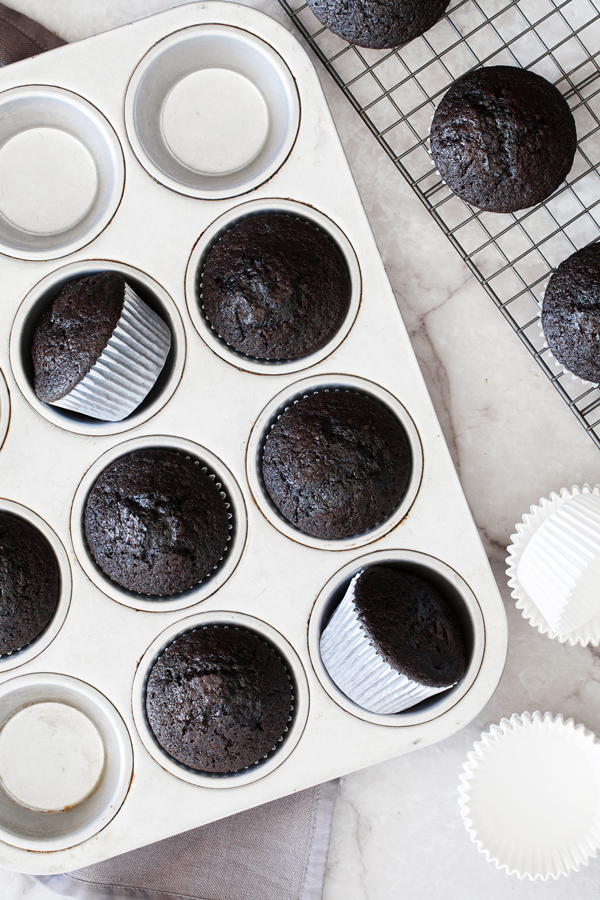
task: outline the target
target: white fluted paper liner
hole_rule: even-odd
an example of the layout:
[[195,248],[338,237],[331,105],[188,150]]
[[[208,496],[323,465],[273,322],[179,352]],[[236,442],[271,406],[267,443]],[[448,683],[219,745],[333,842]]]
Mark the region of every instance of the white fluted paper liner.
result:
[[524,514],[522,522],[516,525],[516,533],[511,536],[512,543],[508,548],[507,567],[508,584],[516,601],[516,606],[533,627],[537,627],[540,633],[554,639],[574,645],[578,643],[584,646],[591,644],[597,647],[600,643],[600,612],[596,612],[588,621],[571,630],[559,631],[553,629],[539,605],[538,591],[535,597],[530,596],[518,578],[518,571],[524,551],[542,524],[555,512],[574,497],[593,494],[595,497],[600,495],[600,486],[596,485],[593,489],[587,484],[580,488],[574,485],[570,491],[563,487],[558,494],[553,492],[549,498],[542,498],[538,505],[532,505],[529,513]]
[[171,344],[171,332],[166,324],[126,283],[123,310],[108,343],[88,373],[65,397],[50,404],[106,421],[121,421],[136,409],[154,385],[165,363]]
[[469,754],[460,777],[459,802],[466,829],[479,849],[498,868],[522,878],[547,880],[577,870],[595,857],[600,846],[600,744],[593,733],[569,719],[537,711],[504,718],[481,737]]
[[400,712],[448,688],[431,688],[411,680],[394,669],[378,654],[362,627],[354,605],[354,588],[362,571],[354,576],[343,599],[335,611],[321,637],[320,650],[323,663],[335,684],[352,700],[364,709],[378,714],[391,714]]
[[572,497],[559,507],[541,524],[524,549],[517,570],[517,580],[535,602],[553,631],[564,635],[583,625],[600,611],[600,496],[588,493]]

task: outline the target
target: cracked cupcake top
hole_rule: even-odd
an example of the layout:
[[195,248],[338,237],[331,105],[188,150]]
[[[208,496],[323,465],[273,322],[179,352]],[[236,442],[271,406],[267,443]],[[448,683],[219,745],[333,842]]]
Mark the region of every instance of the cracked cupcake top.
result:
[[561,263],[551,276],[544,294],[542,314],[542,326],[546,340],[554,357],[575,375],[595,383],[600,382],[600,244],[595,243],[574,253]]
[[323,390],[294,402],[276,421],[267,437],[263,454],[262,469],[265,486],[275,505],[286,519],[303,532],[319,538],[343,538],[359,534],[380,523],[396,508],[405,490],[411,470],[411,456],[405,433],[397,419],[379,402],[369,397],[352,392]]
[[291,712],[291,684],[282,660],[260,637],[251,632],[231,627],[211,626],[181,635],[162,653],[151,670],[146,691],[146,707],[149,723],[160,745],[178,761],[196,770],[222,774],[235,772],[257,762],[272,750],[286,729]]
[[471,71],[454,82],[438,105],[432,123],[430,137],[431,153],[441,175],[449,187],[462,199],[484,210],[505,213],[528,208],[547,198],[566,177],[572,166],[577,140],[575,123],[567,102],[557,88],[539,75],[516,67],[492,66]]
[[110,465],[98,478],[88,497],[85,510],[85,535],[90,550],[97,564],[108,577],[128,590],[149,595],[169,595],[191,588],[209,574],[217,564],[226,548],[229,529],[227,507],[215,483],[197,463],[170,450],[148,449],[127,454]]
[[343,258],[334,243],[318,228],[306,221],[281,213],[264,213],[241,220],[226,232],[208,253],[202,276],[202,304],[207,318],[222,339],[239,351],[251,357],[267,360],[297,359],[320,349],[338,332],[349,308],[351,285]]

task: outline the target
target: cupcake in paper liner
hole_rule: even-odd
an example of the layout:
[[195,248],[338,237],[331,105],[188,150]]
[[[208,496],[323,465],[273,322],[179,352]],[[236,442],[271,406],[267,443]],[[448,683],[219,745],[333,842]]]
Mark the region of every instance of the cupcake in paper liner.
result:
[[60,575],[57,561],[49,543],[42,533],[30,523],[5,511],[0,511],[0,596],[2,600],[0,611],[0,656],[10,655],[22,649],[40,636],[49,624],[56,610],[60,595]]
[[539,501],[516,527],[509,550],[507,575],[512,594],[526,619],[541,632],[562,642],[598,645],[600,641],[600,522],[600,488],[586,485],[581,489],[575,486],[569,492],[564,488],[558,493]]
[[258,764],[276,752],[289,728],[295,712],[294,689],[287,667],[275,649],[254,632],[238,627],[213,625],[182,634],[167,646],[153,664],[148,677],[145,702],[148,723],[162,749],[181,764],[195,770],[218,776],[228,775]]
[[35,392],[39,399],[49,404],[107,421],[121,421],[136,409],[153,387],[165,363],[171,344],[171,334],[168,327],[116,272],[101,272],[72,281],[66,284],[52,305],[42,315],[35,330],[32,345]]
[[207,469],[189,457],[182,456],[173,450],[158,447],[134,451],[117,459],[101,473],[89,493],[84,510],[85,539],[93,559],[108,578],[131,592],[155,597],[172,596],[196,586],[216,570],[227,551],[232,529],[230,507],[221,485]]
[[210,325],[227,345],[250,358],[271,361],[285,361],[305,357],[319,350],[335,337],[348,313],[351,296],[351,283],[343,257],[331,238],[314,224],[282,212],[265,211],[242,219],[232,225],[208,252],[201,277],[202,308]]
[[424,579],[410,572],[386,566],[370,566],[354,576],[343,599],[321,635],[320,650],[323,663],[333,681],[352,700],[364,709],[378,714],[392,714],[400,712],[456,684],[464,674],[466,667],[466,653],[460,625],[453,611],[435,587]]
[[596,856],[600,843],[600,744],[595,736],[582,725],[575,726],[573,720],[537,711],[502,719],[499,726],[495,725],[476,742],[464,766],[459,789],[461,813],[468,832],[480,851],[499,868],[523,878],[547,880],[578,869]]
[[541,326],[545,340],[553,359],[567,371],[587,384],[597,386],[600,381],[600,243],[596,243],[575,252],[560,264],[552,274],[544,291],[541,319]]
[[359,535],[378,525],[395,511],[405,492],[410,478],[412,462],[410,445],[402,425],[385,404],[365,394],[352,390],[324,388],[305,395],[291,402],[272,424],[265,441],[261,466],[264,485],[271,500],[281,515],[301,532],[320,539],[335,540]]

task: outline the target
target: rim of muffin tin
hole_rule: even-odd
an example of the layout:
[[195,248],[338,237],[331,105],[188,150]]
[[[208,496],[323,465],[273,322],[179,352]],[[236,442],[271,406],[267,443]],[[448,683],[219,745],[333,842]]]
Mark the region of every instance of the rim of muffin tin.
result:
[[[298,744],[303,733],[308,718],[309,706],[309,687],[304,668],[296,651],[282,634],[263,621],[249,615],[227,611],[210,611],[192,616],[174,623],[162,632],[150,645],[139,662],[133,682],[132,699],[133,717],[140,739],[154,760],[169,773],[188,783],[210,788],[232,788],[252,783],[271,773],[287,759]],[[152,667],[161,654],[181,635],[213,626],[221,626],[248,631],[255,634],[276,652],[286,667],[292,688],[292,702],[291,717],[284,733],[271,751],[259,761],[245,768],[232,773],[212,773],[200,772],[177,761],[160,746],[149,724],[146,711],[146,688]]]
[[[48,274],[29,291],[20,305],[14,318],[10,336],[10,361],[14,377],[22,394],[33,409],[51,423],[73,433],[93,435],[119,434],[134,428],[155,416],[173,396],[181,380],[186,356],[186,339],[184,325],[176,304],[163,287],[150,276],[138,269],[116,260],[94,259],[73,262]],[[171,334],[171,346],[164,366],[156,382],[142,403],[125,419],[115,422],[100,420],[43,402],[36,395],[33,386],[33,367],[31,359],[31,346],[35,328],[43,311],[55,300],[63,286],[69,282],[88,275],[111,271],[120,274],[169,327]]]
[[59,811],[36,810],[19,803],[8,794],[0,778],[0,839],[13,846],[40,852],[48,852],[66,849],[81,843],[101,831],[117,814],[128,793],[133,772],[133,751],[129,732],[120,714],[110,700],[92,685],[65,674],[43,672],[17,676],[0,685],[0,730],[19,712],[37,703],[50,702],[61,703],[82,713],[96,728],[103,744],[105,758],[103,770],[96,787],[79,803]]
[[[150,48],[133,72],[125,95],[125,123],[129,142],[138,161],[153,179],[175,192],[200,199],[216,200],[238,196],[256,188],[273,176],[287,160],[296,140],[300,124],[300,102],[295,80],[286,62],[272,46],[260,37],[234,25],[209,23],[189,26],[167,35]],[[186,78],[205,69],[223,70],[244,76],[261,96],[268,113],[267,135],[260,150],[240,168],[218,175],[212,175],[192,168],[180,160],[171,149],[164,134],[162,117],[166,101],[174,88]],[[224,47],[228,40],[233,42],[230,59]],[[190,44],[193,51],[186,53],[186,43]],[[214,57],[212,64],[200,62]],[[216,45],[216,50],[210,47],[211,42]]]
[[[423,451],[418,431],[409,413],[396,397],[378,384],[356,376],[340,374],[312,376],[290,385],[274,397],[260,414],[252,429],[247,447],[246,460],[247,477],[252,496],[263,515],[276,529],[293,541],[317,549],[336,551],[356,549],[379,539],[396,527],[406,516],[414,502],[421,484],[423,472]],[[396,509],[381,522],[364,532],[347,538],[329,539],[314,537],[299,530],[280,513],[269,496],[262,477],[262,457],[268,433],[282,413],[294,403],[306,396],[324,391],[340,391],[361,394],[376,400],[389,411],[400,424],[405,434],[411,452],[411,470],[405,491]]]
[[[314,208],[299,202],[286,199],[274,198],[252,200],[227,211],[214,221],[202,234],[193,249],[186,269],[185,290],[188,309],[197,332],[210,349],[227,362],[245,371],[257,374],[279,375],[297,372],[315,365],[325,359],[341,345],[351,330],[358,314],[362,296],[362,279],[358,258],[346,234],[327,216]],[[225,341],[206,317],[201,300],[201,284],[206,257],[223,235],[239,222],[262,213],[280,213],[306,221],[325,234],[340,252],[350,279],[351,287],[349,307],[343,321],[335,335],[320,349],[297,359],[285,360],[265,360],[253,357],[239,351]]]
[[[377,551],[354,559],[336,572],[322,588],[313,606],[308,624],[308,647],[312,665],[322,687],[333,701],[348,713],[367,722],[390,727],[399,727],[423,724],[438,718],[449,711],[469,692],[476,680],[483,661],[486,641],[485,622],[477,598],[467,583],[451,566],[436,558],[418,551],[397,549]],[[341,601],[353,577],[361,570],[374,565],[387,565],[407,570],[430,581],[450,604],[457,615],[465,640],[469,659],[466,672],[457,684],[399,713],[385,714],[370,712],[352,701],[334,682],[323,663],[320,651],[321,636],[333,613]]]
[[40,635],[24,646],[9,653],[0,655],[0,674],[22,665],[35,658],[50,645],[61,629],[66,619],[70,606],[72,591],[72,580],[71,569],[67,554],[59,537],[46,521],[31,509],[11,500],[0,498],[0,510],[23,520],[40,532],[48,542],[56,559],[59,575],[59,593],[57,605],[50,620]]
[[[190,440],[175,436],[163,435],[149,435],[132,439],[114,446],[97,459],[87,471],[78,486],[73,501],[71,513],[71,535],[76,556],[84,571],[93,583],[108,597],[130,608],[152,612],[164,612],[184,609],[207,599],[227,581],[237,567],[245,545],[247,532],[247,516],[244,498],[235,478],[224,462],[206,448]],[[135,451],[145,449],[160,449],[171,450],[198,463],[221,488],[221,492],[228,507],[230,535],[223,555],[214,570],[196,585],[184,591],[171,595],[157,595],[139,594],[123,587],[108,577],[96,563],[87,544],[84,528],[84,515],[88,496],[96,481],[106,468],[117,460]]]
[[0,449],[1,449],[7,434],[9,426],[11,413],[10,396],[5,377],[0,368]]
[[[113,127],[96,106],[75,92],[51,85],[23,85],[0,92],[0,109],[3,113],[0,123],[0,144],[4,145],[13,138],[33,128],[48,128],[68,134],[79,142],[93,160],[97,181],[95,197],[87,211],[68,227],[60,230],[36,233],[14,225],[0,210],[0,249],[7,255],[21,259],[38,260],[54,259],[66,256],[88,244],[102,232],[113,218],[120,204],[125,184],[125,164],[121,144]],[[23,122],[18,107],[23,109]]]

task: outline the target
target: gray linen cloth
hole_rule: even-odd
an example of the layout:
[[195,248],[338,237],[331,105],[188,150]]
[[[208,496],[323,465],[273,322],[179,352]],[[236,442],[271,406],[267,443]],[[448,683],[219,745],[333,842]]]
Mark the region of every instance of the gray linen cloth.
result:
[[320,900],[322,893],[333,812],[338,789],[337,780],[297,793],[142,848],[63,875],[38,876],[37,880],[57,894],[83,900],[238,900]]
[[[231,900],[317,900],[321,897],[334,807],[339,781],[333,781],[289,796],[88,867],[61,875],[39,876],[36,880],[55,893],[84,900]],[[63,45],[65,41],[22,14],[0,4],[0,67]]]

